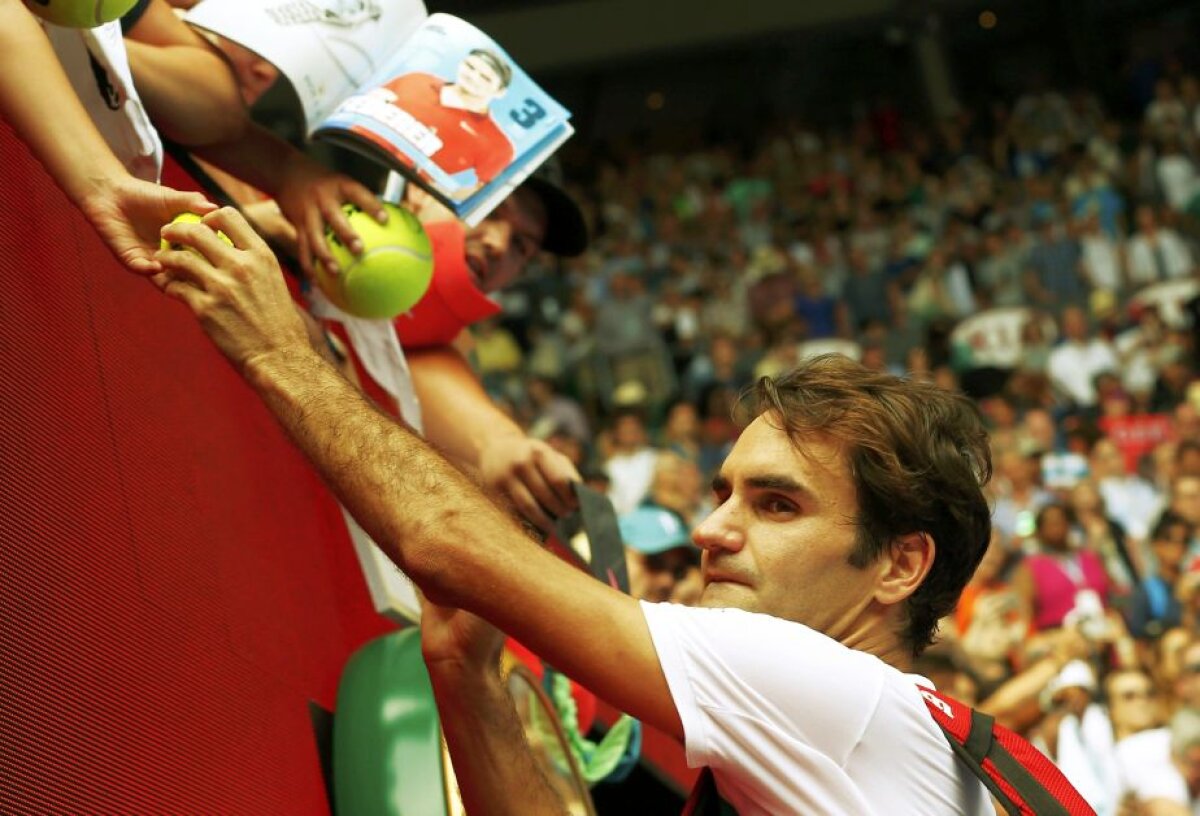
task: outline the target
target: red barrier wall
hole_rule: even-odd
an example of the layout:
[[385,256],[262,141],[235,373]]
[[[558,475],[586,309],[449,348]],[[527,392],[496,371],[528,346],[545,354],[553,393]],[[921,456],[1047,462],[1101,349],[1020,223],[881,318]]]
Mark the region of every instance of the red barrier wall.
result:
[[320,814],[328,812],[307,701],[332,709],[341,664],[358,645],[390,627],[372,609],[338,509],[315,475],[284,439],[270,417],[205,339],[183,307],[121,268],[7,127],[0,122],[0,574],[0,814]]

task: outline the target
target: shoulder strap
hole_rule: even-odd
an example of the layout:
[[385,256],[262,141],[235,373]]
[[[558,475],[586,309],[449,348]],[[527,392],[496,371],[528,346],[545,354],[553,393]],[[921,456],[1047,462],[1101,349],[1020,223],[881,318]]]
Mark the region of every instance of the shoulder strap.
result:
[[[1096,816],[1095,812],[1051,761],[1024,739],[1002,726],[996,725],[992,717],[972,709],[931,689],[919,688],[933,718],[938,724],[955,754],[985,786],[1011,816]],[[735,812],[719,795],[711,769],[704,768],[685,805],[682,816],[722,816]]]
[[993,718],[929,689],[920,688],[922,695],[930,712],[957,756],[983,783],[1010,815],[1017,816],[1094,816],[1094,811],[1053,763],[1029,743],[1004,727],[996,725]]

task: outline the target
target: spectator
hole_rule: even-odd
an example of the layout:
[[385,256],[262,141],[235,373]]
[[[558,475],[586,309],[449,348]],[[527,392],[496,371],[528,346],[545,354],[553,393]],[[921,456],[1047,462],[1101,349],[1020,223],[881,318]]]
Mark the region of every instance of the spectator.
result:
[[995,502],[992,519],[993,524],[1003,537],[1003,542],[1015,542],[1027,538],[1035,532],[1035,518],[1042,508],[1053,500],[1053,496],[1038,485],[1037,480],[1040,473],[1040,466],[1036,457],[1016,450],[1009,450],[999,453],[997,467],[1000,478],[996,487],[999,494]]
[[1192,527],[1193,535],[1187,555],[1189,559],[1195,556],[1200,547],[1197,542],[1196,532],[1200,527],[1200,476],[1180,474],[1172,481],[1169,492],[1167,509],[1172,513],[1187,522]]
[[1106,711],[1095,699],[1098,691],[1095,674],[1088,664],[1079,659],[1067,664],[1048,685],[1042,695],[1044,708],[1049,712],[1039,725],[1033,742],[1051,757],[1075,787],[1098,813],[1113,813],[1120,795],[1120,788],[1111,722]]
[[688,461],[699,463],[701,456],[701,425],[698,412],[694,403],[682,399],[674,402],[668,408],[660,443],[660,447]]
[[1162,714],[1158,692],[1153,678],[1142,669],[1116,669],[1108,674],[1104,681],[1104,690],[1114,735],[1117,745],[1130,736],[1159,727],[1162,723]]
[[1028,621],[1021,616],[1021,604],[1005,576],[1014,556],[1004,545],[997,530],[993,529],[988,549],[974,575],[961,595],[954,619],[958,642],[969,659],[972,670],[989,689],[1008,678],[1011,659],[1028,631]]
[[1082,256],[1079,243],[1064,226],[1046,216],[1040,223],[1038,241],[1030,252],[1028,260],[1027,288],[1032,302],[1044,307],[1055,308],[1082,305],[1086,300],[1087,288],[1081,261]]
[[919,324],[924,325],[946,318],[957,320],[967,316],[975,309],[975,303],[966,269],[961,263],[948,260],[944,251],[936,247],[928,255],[908,295],[907,311]]
[[1013,585],[1023,605],[1023,611],[1038,631],[1061,627],[1073,610],[1092,620],[1107,606],[1110,584],[1102,562],[1096,554],[1088,550],[1079,549],[1071,539],[1071,522],[1069,511],[1064,505],[1050,504],[1040,510],[1037,516],[1035,534],[1035,554],[1027,556],[1014,572]]
[[642,416],[637,410],[626,409],[616,414],[612,422],[611,433],[611,450],[605,462],[605,469],[611,481],[609,496],[618,514],[623,515],[636,509],[649,494],[653,479],[658,452],[649,445],[648,436]]
[[1125,288],[1125,274],[1119,245],[1113,236],[1101,229],[1099,216],[1092,212],[1083,219],[1080,231],[1081,263],[1083,273],[1090,288],[1111,293],[1121,293]]
[[1129,605],[1128,619],[1130,631],[1139,638],[1156,638],[1182,622],[1182,609],[1175,591],[1183,572],[1183,561],[1195,531],[1186,520],[1169,511],[1161,516],[1150,536],[1150,551],[1153,557],[1153,570],[1138,585]]
[[1141,573],[1129,551],[1127,535],[1124,527],[1107,513],[1106,504],[1103,497],[1091,479],[1082,479],[1070,490],[1070,509],[1075,519],[1076,529],[1089,548],[1101,555],[1110,579],[1116,584],[1128,587],[1133,584]]
[[1143,405],[1147,404],[1163,368],[1178,357],[1176,350],[1167,344],[1167,329],[1156,307],[1148,306],[1139,311],[1136,326],[1121,334],[1115,339],[1115,346],[1121,362],[1123,383],[1128,391]]
[[1152,748],[1155,762],[1138,762],[1126,775],[1137,802],[1143,806],[1156,808],[1149,813],[1165,816],[1184,816],[1193,812],[1200,799],[1200,713],[1190,708],[1178,712],[1172,718],[1168,729],[1146,732],[1142,747],[1148,755]]
[[1170,732],[1168,728],[1161,726],[1162,713],[1156,704],[1161,702],[1156,688],[1145,681],[1151,679],[1142,671],[1119,671],[1111,674],[1106,682],[1106,688],[1114,716],[1114,727],[1117,738],[1116,749],[1117,763],[1123,789],[1135,805],[1145,805],[1149,800],[1161,797],[1164,784],[1169,790],[1179,783],[1171,767]]
[[887,281],[881,266],[873,265],[866,250],[861,247],[853,247],[849,250],[848,259],[850,273],[845,292],[845,304],[849,312],[850,323],[860,332],[868,323],[877,322],[886,325],[891,324],[890,298]]
[[1048,363],[1048,371],[1051,383],[1064,398],[1068,405],[1078,408],[1095,408],[1097,397],[1094,386],[1094,379],[1100,373],[1120,370],[1118,360],[1110,344],[1103,339],[1089,336],[1086,316],[1081,308],[1070,306],[1062,310],[1061,321],[1063,341],[1051,352]]
[[630,580],[630,591],[633,597],[651,602],[671,601],[679,582],[691,580],[690,572],[700,564],[700,550],[692,543],[687,527],[679,516],[665,508],[645,506],[619,517],[619,526],[622,539],[626,546],[626,558]]
[[1160,226],[1158,218],[1153,207],[1149,205],[1140,205],[1135,212],[1136,231],[1129,237],[1126,246],[1128,277],[1133,286],[1140,286],[1177,278],[1190,274],[1193,268],[1193,260],[1191,252],[1176,232],[1168,227]]
[[738,351],[736,343],[730,335],[716,334],[711,338],[708,349],[694,357],[684,377],[682,385],[685,399],[702,404],[708,392],[716,387],[727,387],[738,391],[744,383],[744,378],[738,368]]
[[983,256],[976,268],[983,301],[991,307],[1023,306],[1026,301],[1023,278],[1026,267],[1026,250],[1020,242],[1010,243],[1001,229],[995,229],[985,235],[983,243]]
[[1177,94],[1175,86],[1171,80],[1163,78],[1155,82],[1154,99],[1147,107],[1144,114],[1144,120],[1151,133],[1158,138],[1181,137],[1190,126],[1189,113]]
[[[106,89],[126,102],[114,111],[89,68],[70,77],[64,70],[50,39],[29,10],[11,0],[0,4],[0,117],[19,135],[68,198],[85,216],[116,258],[131,269],[146,275],[162,268],[152,257],[158,243],[158,229],[180,211],[209,212],[216,207],[199,193],[176,191],[156,185],[162,147],[132,84],[116,73]],[[77,32],[57,29],[70,43],[65,45],[81,57],[77,64],[101,66]],[[125,61],[118,23],[109,23],[103,35],[114,53],[101,55],[105,61]],[[95,123],[100,115],[107,119],[105,132]],[[218,60],[213,77],[220,77],[224,67]],[[103,132],[118,134],[109,142]]]
[[1162,150],[1156,164],[1156,174],[1168,206],[1177,213],[1187,212],[1200,189],[1200,181],[1194,161],[1184,150],[1181,136],[1175,135],[1164,138]]
[[658,454],[648,499],[655,505],[675,512],[689,528],[705,515],[705,510],[710,509],[705,500],[705,488],[698,465],[693,461],[668,451],[663,451]]
[[555,383],[551,379],[543,377],[532,377],[527,380],[527,393],[536,414],[530,424],[530,433],[536,436],[538,428],[554,429],[568,435],[581,444],[587,444],[591,438],[590,426],[584,411],[577,401],[558,393]]
[[[1128,473],[1125,468],[1125,457],[1112,439],[1102,438],[1095,443],[1090,455],[1091,474],[1113,518],[1121,524],[1127,535],[1139,541],[1144,540],[1161,506],[1161,497],[1152,485],[1136,473]],[[1143,574],[1140,569],[1134,574]]]
[[808,269],[801,272],[799,291],[794,300],[795,314],[804,321],[804,339],[819,339],[837,337],[845,337],[850,334],[849,319],[845,302],[829,294],[825,289],[821,278],[815,271]]

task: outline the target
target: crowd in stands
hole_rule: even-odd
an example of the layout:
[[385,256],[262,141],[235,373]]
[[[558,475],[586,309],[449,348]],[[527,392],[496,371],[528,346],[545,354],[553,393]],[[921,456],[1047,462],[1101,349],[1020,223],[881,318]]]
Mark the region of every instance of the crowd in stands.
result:
[[841,351],[875,367],[974,395],[992,430],[994,530],[989,554],[920,670],[1027,735],[1052,756],[1102,813],[1132,813],[1160,798],[1191,807],[1200,792],[1200,397],[1194,320],[1200,215],[1200,82],[1183,74],[1160,80],[1141,121],[1116,121],[1090,93],[1030,92],[981,116],[968,112],[932,127],[908,122],[885,108],[838,132],[781,122],[753,143],[714,144],[691,152],[646,153],[631,146],[592,148],[584,162],[595,174],[576,191],[590,206],[597,233],[588,254],[508,300],[510,318],[478,331],[476,354],[486,385],[526,427],[567,455],[626,514],[632,567],[647,598],[692,598],[698,552],[654,523],[654,514],[669,512],[693,526],[711,506],[707,485],[739,429],[731,414],[740,389],[811,354]]
[[[522,428],[566,457],[588,483],[607,492],[621,518],[634,594],[649,600],[694,603],[702,589],[699,552],[687,536],[714,501],[707,486],[739,432],[737,396],[759,377],[779,373],[813,353],[844,353],[872,367],[973,395],[990,426],[996,475],[989,487],[994,507],[992,545],[937,645],[918,660],[918,672],[1035,740],[1102,814],[1132,814],[1157,804],[1200,809],[1200,305],[1200,79],[1178,71],[1161,78],[1139,121],[1114,120],[1094,94],[1040,89],[980,113],[969,111],[931,127],[882,106],[843,129],[823,130],[792,121],[774,123],[751,142],[712,143],[696,150],[649,152],[632,143],[588,146],[575,163],[591,171],[575,192],[589,212],[594,236],[587,253],[528,275],[525,285],[502,296],[507,312],[476,327],[473,354],[485,386]],[[307,171],[275,193],[286,204],[288,186],[311,208]],[[155,226],[194,198],[154,209]],[[42,161],[63,150],[49,137]]]

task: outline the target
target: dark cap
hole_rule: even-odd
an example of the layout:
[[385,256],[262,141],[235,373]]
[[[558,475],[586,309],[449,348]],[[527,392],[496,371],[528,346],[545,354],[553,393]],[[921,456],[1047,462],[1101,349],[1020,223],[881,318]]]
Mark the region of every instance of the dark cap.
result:
[[583,253],[588,243],[588,233],[582,212],[574,200],[557,185],[541,174],[528,177],[520,187],[535,194],[542,203],[547,215],[547,222],[542,247],[545,251],[561,257],[575,257]]

